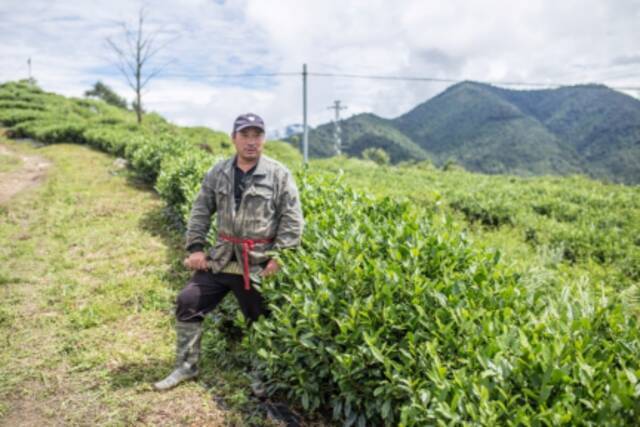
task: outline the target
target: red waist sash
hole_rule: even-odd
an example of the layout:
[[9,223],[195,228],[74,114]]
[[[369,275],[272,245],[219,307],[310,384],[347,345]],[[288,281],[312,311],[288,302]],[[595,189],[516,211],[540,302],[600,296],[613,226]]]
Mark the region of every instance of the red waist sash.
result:
[[256,244],[264,244],[273,242],[274,238],[262,239],[252,239],[236,237],[232,236],[228,236],[220,234],[219,237],[223,240],[236,244],[242,244],[243,266],[243,270],[244,284],[245,290],[250,290],[249,263],[249,251],[253,249]]

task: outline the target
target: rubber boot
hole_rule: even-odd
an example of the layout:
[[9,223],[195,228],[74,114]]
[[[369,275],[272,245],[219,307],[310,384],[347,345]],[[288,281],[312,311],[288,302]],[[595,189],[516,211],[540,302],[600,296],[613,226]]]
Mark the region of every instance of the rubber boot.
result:
[[176,348],[176,361],[174,370],[163,380],[154,383],[154,388],[159,391],[171,389],[182,382],[193,378],[198,375],[198,362],[200,354],[201,339],[202,333],[202,322],[182,322],[178,321],[176,324],[177,341]]

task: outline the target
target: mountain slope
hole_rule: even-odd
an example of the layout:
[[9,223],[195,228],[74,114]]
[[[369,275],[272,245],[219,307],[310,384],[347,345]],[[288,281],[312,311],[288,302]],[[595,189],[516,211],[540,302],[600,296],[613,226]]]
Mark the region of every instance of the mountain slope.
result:
[[[368,113],[356,115],[341,122],[342,152],[352,156],[360,156],[363,150],[370,147],[383,148],[389,155],[392,163],[412,159],[423,160],[427,158],[427,153],[413,141],[397,129],[390,121]],[[309,147],[310,155],[318,157],[328,157],[335,154],[334,124],[330,123],[311,130],[309,138],[310,142]]]
[[[356,115],[342,122],[344,152],[357,157],[368,146],[384,148],[390,155],[393,162],[411,159],[420,160],[427,157],[439,165],[453,159],[469,170],[487,173],[510,173],[522,175],[563,174],[580,173],[607,180],[631,184],[640,183],[640,101],[601,85],[586,85],[547,90],[510,90],[473,82],[464,82],[452,86],[440,94],[395,119],[384,119],[371,114]],[[333,146],[333,124],[325,124],[310,132],[310,152],[313,157],[328,157],[335,153]]]
[[588,172],[598,178],[621,177],[623,182],[640,183],[640,102],[631,97],[601,85],[585,85],[544,91],[510,91],[493,87],[494,91],[536,117],[552,132],[567,143],[572,145],[584,160]]
[[575,151],[565,144],[534,117],[525,113],[517,106],[491,91],[489,86],[467,82],[453,86],[444,92],[394,120],[394,125],[432,155],[438,164],[453,158],[468,169],[488,173],[514,173],[523,175],[552,173],[557,174],[581,172],[581,163]]

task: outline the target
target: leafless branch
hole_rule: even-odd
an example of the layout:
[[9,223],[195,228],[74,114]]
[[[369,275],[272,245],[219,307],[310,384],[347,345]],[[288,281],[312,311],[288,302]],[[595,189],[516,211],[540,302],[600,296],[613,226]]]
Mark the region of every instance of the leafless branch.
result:
[[152,79],[165,69],[168,63],[162,66],[156,68],[148,74],[144,73],[145,67],[150,60],[170,43],[176,38],[174,38],[160,44],[157,43],[159,31],[145,33],[144,26],[146,19],[146,12],[144,8],[140,8],[138,15],[137,28],[132,30],[127,24],[123,22],[119,23],[124,37],[124,42],[120,44],[116,43],[111,37],[106,39],[108,47],[115,53],[116,58],[115,65],[124,76],[128,84],[136,92],[136,99],[134,103],[139,124],[141,122],[142,112],[142,90],[149,82]]

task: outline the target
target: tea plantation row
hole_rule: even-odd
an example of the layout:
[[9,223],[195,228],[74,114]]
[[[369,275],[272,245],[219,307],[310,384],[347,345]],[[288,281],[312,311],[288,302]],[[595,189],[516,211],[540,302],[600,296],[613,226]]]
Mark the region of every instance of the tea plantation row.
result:
[[473,174],[458,170],[442,172],[425,163],[392,168],[386,168],[356,159],[334,159],[330,161],[321,161],[318,166],[325,170],[346,171],[345,178],[351,184],[384,195],[404,196],[428,210],[438,204],[458,213],[468,222],[492,233],[511,232],[535,251],[550,250],[558,253],[561,260],[568,265],[577,265],[593,272],[593,264],[601,269],[599,276],[618,292],[640,282],[640,186],[628,186],[598,182],[581,176],[559,177],[510,177]]

